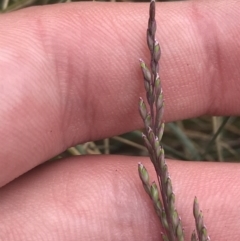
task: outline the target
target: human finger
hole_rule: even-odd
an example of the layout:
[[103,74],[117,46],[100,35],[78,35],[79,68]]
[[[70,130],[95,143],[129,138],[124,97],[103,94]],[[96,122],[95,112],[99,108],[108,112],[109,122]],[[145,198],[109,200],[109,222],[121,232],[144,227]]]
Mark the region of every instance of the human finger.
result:
[[[153,207],[152,203],[143,188],[137,172],[137,164],[139,160],[143,162],[149,171],[152,180],[157,180],[152,167],[146,158],[140,158],[113,156],[90,156],[69,159],[45,164],[36,168],[28,173],[1,188],[0,193],[1,198],[0,207],[1,217],[0,234],[1,240],[15,241],[19,240],[57,240],[61,241],[80,240],[132,240],[159,240],[162,232],[161,226]],[[235,211],[238,207],[239,191],[239,164],[233,164],[168,161],[176,198],[176,203],[185,233],[186,238],[189,238],[194,228],[194,219],[192,214],[193,196],[197,196],[204,215],[204,220],[212,240],[230,240],[240,235],[239,224],[239,214]]]
[[[144,95],[143,82],[137,59],[141,57],[147,61],[148,55],[145,38],[148,10],[148,4],[114,4],[92,3],[77,3],[71,4],[31,8],[0,16],[0,40],[1,56],[0,69],[1,77],[0,116],[1,156],[0,169],[5,171],[0,178],[0,186],[4,184],[69,147],[78,143],[102,138],[118,134],[141,127],[141,121],[138,115],[137,107],[138,97]],[[239,114],[239,88],[238,79],[240,75],[238,66],[240,55],[238,44],[240,29],[239,13],[240,9],[238,1],[202,2],[192,2],[160,4],[157,6],[158,38],[162,47],[161,75],[165,95],[166,111],[164,118],[168,121],[192,117],[204,114],[226,115]]]

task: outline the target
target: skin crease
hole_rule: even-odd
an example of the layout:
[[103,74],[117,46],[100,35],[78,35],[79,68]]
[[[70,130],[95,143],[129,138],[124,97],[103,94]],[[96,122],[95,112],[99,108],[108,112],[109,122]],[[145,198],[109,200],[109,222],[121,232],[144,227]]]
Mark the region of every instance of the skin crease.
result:
[[[146,164],[152,178],[156,178],[148,158],[142,158],[111,156],[96,156],[72,158],[53,163],[40,164],[74,144],[111,136],[142,127],[137,108],[138,96],[145,96],[142,77],[137,59],[140,57],[147,61],[149,57],[145,39],[149,4],[109,3],[93,3],[77,3],[31,8],[0,16],[0,77],[1,92],[0,97],[0,134],[1,138],[0,161],[1,176],[0,205],[1,220],[0,229],[0,240],[145,240],[160,240],[161,229],[150,200],[142,188],[137,171],[137,163],[141,161]],[[164,117],[166,121],[178,120],[207,114],[212,115],[240,115],[239,89],[240,35],[240,3],[236,1],[195,1],[157,4],[158,39],[162,48],[160,73],[163,84],[166,108]],[[187,239],[194,227],[192,212],[193,197],[197,195],[212,240],[236,240],[240,235],[239,222],[240,218],[239,189],[240,184],[238,164],[203,163],[168,161],[179,208]]]

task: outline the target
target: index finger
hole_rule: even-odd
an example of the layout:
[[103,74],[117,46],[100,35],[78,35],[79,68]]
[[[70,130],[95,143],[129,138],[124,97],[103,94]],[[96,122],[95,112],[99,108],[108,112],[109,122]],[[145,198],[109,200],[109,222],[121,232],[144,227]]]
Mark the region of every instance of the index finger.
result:
[[[137,105],[139,96],[144,96],[142,75],[139,67],[138,58],[149,59],[145,38],[148,15],[148,4],[132,4],[76,3],[63,5],[31,8],[17,12],[0,16],[0,47],[2,52],[0,67],[2,92],[0,98],[1,103],[0,110],[1,123],[0,132],[2,143],[0,169],[5,171],[0,178],[0,186],[49,158],[77,143],[98,139],[118,134],[141,127],[141,121],[138,115]],[[161,75],[165,95],[166,109],[165,120],[169,121],[197,116],[204,114],[227,115],[239,115],[239,83],[240,72],[237,65],[240,59],[239,37],[240,33],[239,18],[239,2],[225,2],[192,2],[159,4],[157,9],[158,33],[157,37],[162,46]]]

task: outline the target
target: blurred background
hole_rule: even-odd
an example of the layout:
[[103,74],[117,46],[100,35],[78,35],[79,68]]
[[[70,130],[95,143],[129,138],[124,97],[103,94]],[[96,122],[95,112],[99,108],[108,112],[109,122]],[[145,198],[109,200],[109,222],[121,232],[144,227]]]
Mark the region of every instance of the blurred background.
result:
[[[37,0],[0,0],[1,6],[0,4],[1,10],[1,12],[8,12],[20,9],[26,7],[36,5],[41,5],[58,3],[71,2],[77,2],[77,0]],[[138,1],[130,0],[109,0],[110,1],[113,2],[148,2],[145,0],[136,0]],[[166,2],[170,0],[161,0],[163,1],[158,1],[161,2]],[[100,2],[109,2],[107,0],[105,1],[101,0]],[[85,0],[85,1],[89,1],[88,0]],[[93,0],[89,0],[90,1],[92,1]]]
[[[172,159],[204,161],[236,162],[240,161],[240,117],[216,117],[202,116],[204,117],[168,123],[166,125],[162,142],[165,150],[166,157]],[[60,159],[69,156],[75,155],[98,154],[113,154],[124,155],[147,156],[148,154],[141,138],[141,130],[136,130],[125,134],[94,142],[89,142],[69,148],[64,152],[53,158],[53,160]],[[0,9],[1,13],[15,11],[27,7],[35,5],[55,4],[67,2],[71,2],[71,0],[0,0]],[[110,0],[113,2],[116,0]],[[116,2],[121,2],[120,0]]]

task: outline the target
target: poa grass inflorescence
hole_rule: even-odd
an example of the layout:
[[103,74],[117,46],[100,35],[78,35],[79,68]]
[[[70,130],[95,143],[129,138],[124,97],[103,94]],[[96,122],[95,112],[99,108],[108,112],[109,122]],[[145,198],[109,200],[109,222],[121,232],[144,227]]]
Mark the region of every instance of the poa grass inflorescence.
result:
[[[144,188],[152,200],[157,214],[161,222],[164,231],[162,235],[164,241],[184,241],[184,233],[181,220],[175,205],[175,195],[173,191],[172,183],[170,177],[164,155],[164,151],[161,145],[161,141],[164,129],[164,123],[162,120],[164,105],[163,93],[159,73],[159,61],[161,53],[160,46],[155,37],[157,27],[155,17],[155,0],[152,0],[150,4],[149,16],[147,32],[147,43],[151,57],[149,70],[144,61],[140,59],[140,63],[144,79],[144,84],[146,92],[146,96],[148,107],[141,97],[139,101],[139,111],[145,127],[145,134],[142,134],[145,146],[148,150],[151,161],[153,164],[157,175],[159,188],[155,182],[150,184],[149,175],[146,169],[140,162],[138,166],[139,175],[143,184]],[[210,239],[203,221],[203,216],[196,197],[195,196],[193,207],[193,212],[195,220],[196,231],[192,232],[191,241],[209,241]]]

